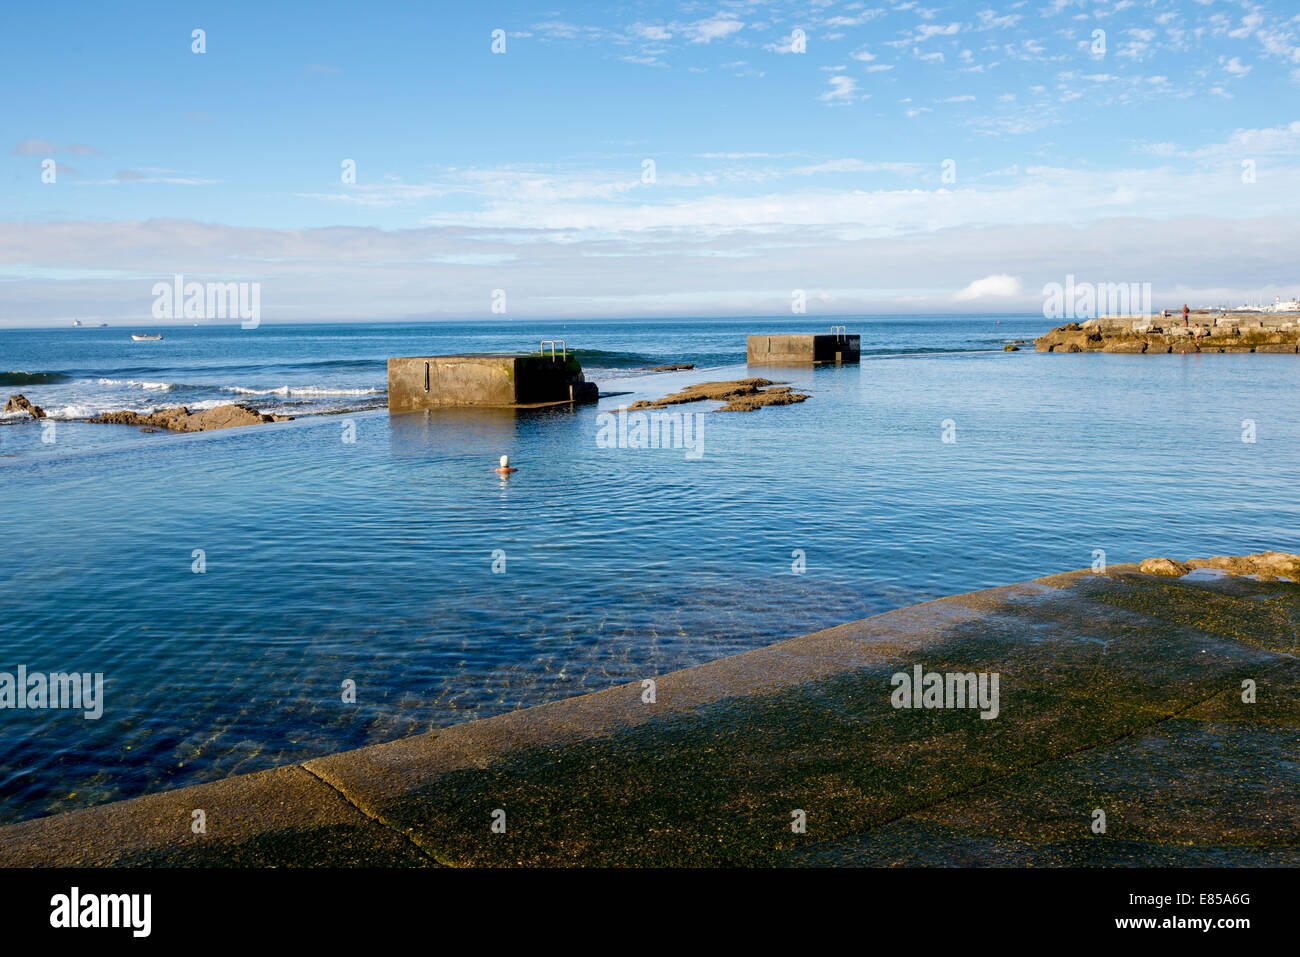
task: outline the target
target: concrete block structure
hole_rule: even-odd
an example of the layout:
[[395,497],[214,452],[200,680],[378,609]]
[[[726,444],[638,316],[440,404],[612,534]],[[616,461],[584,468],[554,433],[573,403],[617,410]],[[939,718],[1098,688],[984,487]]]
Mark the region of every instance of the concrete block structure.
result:
[[841,333],[824,334],[798,334],[752,335],[747,338],[747,360],[749,364],[794,365],[847,362],[858,362],[860,357],[860,336]]
[[579,362],[568,355],[516,354],[469,354],[455,355],[389,358],[388,363],[389,413],[400,413],[441,407],[468,406],[532,407],[563,403],[595,401],[598,395],[596,384],[585,381]]

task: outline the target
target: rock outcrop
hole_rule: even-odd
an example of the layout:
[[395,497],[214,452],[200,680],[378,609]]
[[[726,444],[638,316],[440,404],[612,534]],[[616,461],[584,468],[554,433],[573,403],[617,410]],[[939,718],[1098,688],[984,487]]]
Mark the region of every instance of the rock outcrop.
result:
[[1174,577],[1179,577],[1188,573],[1191,569],[1189,565],[1164,557],[1143,560],[1139,566],[1139,570],[1146,574],[1162,575]]
[[1138,565],[1142,573],[1179,577],[1197,569],[1214,569],[1237,575],[1249,575],[1268,581],[1285,578],[1300,584],[1300,555],[1273,551],[1267,551],[1243,556],[1217,556],[1206,559],[1192,559],[1184,563],[1163,557],[1144,560]]
[[1272,315],[1221,313],[1196,313],[1185,326],[1181,314],[1169,317],[1106,317],[1064,324],[1035,339],[1037,352],[1098,352],[1122,354],[1219,353],[1261,353],[1296,354],[1300,346],[1300,318],[1284,314]]
[[177,432],[197,432],[239,427],[264,423],[290,420],[294,417],[264,413],[243,404],[228,404],[192,413],[185,407],[167,408],[146,415],[126,410],[101,414],[88,421],[98,424],[115,424],[160,429]]
[[700,383],[692,385],[676,393],[655,401],[637,401],[629,407],[632,411],[644,409],[661,409],[673,405],[707,400],[724,401],[725,405],[714,411],[752,411],[768,405],[786,405],[805,401],[810,395],[796,392],[788,386],[777,384],[762,378]]
[[45,411],[40,407],[33,404],[21,394],[16,394],[10,396],[3,409],[4,413],[27,412],[37,419],[46,417]]

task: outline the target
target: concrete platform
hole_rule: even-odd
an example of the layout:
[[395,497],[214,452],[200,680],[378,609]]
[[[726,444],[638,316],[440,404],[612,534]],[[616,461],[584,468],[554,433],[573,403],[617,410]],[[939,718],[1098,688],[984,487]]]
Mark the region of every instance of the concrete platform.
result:
[[[1101,574],[1079,571],[927,602],[656,678],[655,702],[646,702],[639,682],[282,769],[0,827],[0,865],[73,864],[316,863],[502,865],[1163,865],[1294,866],[1300,862],[1300,765],[1294,760],[1300,733],[1300,585],[1207,573],[1169,579],[1124,564]],[[920,665],[932,671],[1000,674],[1000,708],[992,720],[969,708],[898,709],[891,700],[893,675]],[[200,841],[189,833],[190,808],[208,807],[208,835]],[[506,811],[506,833],[490,829],[495,810]],[[1099,807],[1108,817],[1104,834],[1090,827]],[[804,833],[790,829],[795,810],[807,815]],[[1256,683],[1255,702],[1242,701],[1245,680]]]
[[773,365],[802,365],[844,362],[858,362],[860,358],[860,336],[840,334],[782,334],[778,335],[752,335],[747,338],[747,360],[748,364]]
[[586,382],[578,361],[570,356],[513,353],[509,354],[474,354],[392,358],[388,360],[388,389],[390,413],[459,406],[535,407],[572,402],[591,402],[597,399],[596,384]]

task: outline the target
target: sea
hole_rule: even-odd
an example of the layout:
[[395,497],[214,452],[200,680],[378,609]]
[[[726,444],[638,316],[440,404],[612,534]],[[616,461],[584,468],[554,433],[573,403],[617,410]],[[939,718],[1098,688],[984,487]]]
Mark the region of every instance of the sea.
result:
[[[0,707],[0,824],[272,767],[642,679],[921,601],[1102,563],[1300,549],[1300,356],[1035,354],[1031,340],[1052,325],[1040,316],[942,316],[439,322],[0,329],[0,400],[19,392],[49,413],[49,423],[10,413],[0,421],[0,672],[102,674],[102,711]],[[390,356],[536,350],[547,339],[560,339],[603,393],[598,404],[535,410],[453,409],[389,417],[385,364]],[[755,376],[794,386],[807,401],[750,412],[714,412],[717,403],[673,407],[691,417],[699,449],[608,441],[618,408],[699,382]],[[827,331],[835,324],[863,337],[861,363],[800,369],[746,368],[747,334]],[[211,407],[235,401],[294,420],[209,433],[173,434],[82,422],[101,411]],[[503,453],[519,471],[504,477],[493,471]],[[131,332],[163,332],[162,341],[132,342]],[[664,373],[648,369],[683,362],[695,369]]]

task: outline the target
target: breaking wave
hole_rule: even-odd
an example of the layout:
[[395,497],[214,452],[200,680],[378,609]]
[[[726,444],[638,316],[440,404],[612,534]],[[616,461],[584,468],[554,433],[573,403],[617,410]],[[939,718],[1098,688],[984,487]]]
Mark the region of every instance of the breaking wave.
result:
[[71,377],[63,373],[55,372],[33,372],[12,371],[8,372],[0,372],[0,386],[18,386],[55,384],[70,381]]

